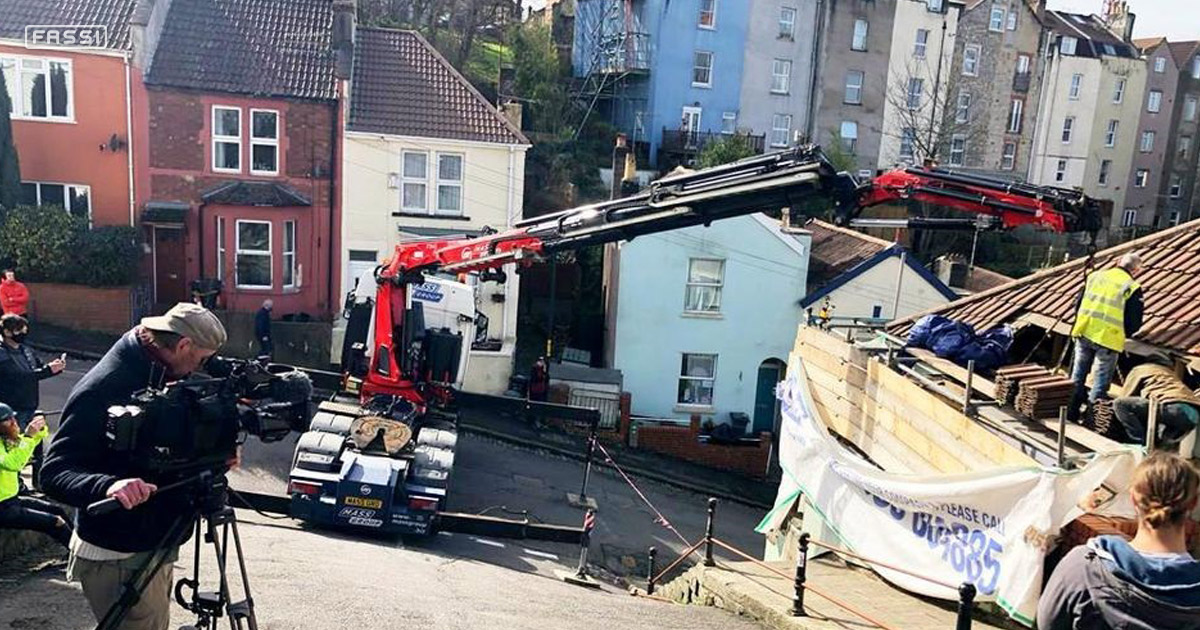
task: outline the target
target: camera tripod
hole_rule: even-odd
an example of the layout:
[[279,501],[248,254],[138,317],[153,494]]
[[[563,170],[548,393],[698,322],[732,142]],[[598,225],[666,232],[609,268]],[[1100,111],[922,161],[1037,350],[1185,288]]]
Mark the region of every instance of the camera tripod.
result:
[[[226,504],[226,482],[223,475],[208,471],[159,489],[155,495],[174,490],[189,491],[192,510],[178,517],[150,556],[122,586],[120,596],[97,625],[97,630],[115,630],[140,598],[159,570],[168,563],[171,553],[186,541],[190,532],[195,534],[192,575],[177,580],[173,590],[175,602],[198,617],[194,624],[183,626],[180,630],[215,630],[220,617],[227,616],[232,630],[258,630],[246,567],[234,510]],[[212,545],[218,573],[217,591],[200,591],[201,546]],[[244,596],[241,601],[232,601],[228,577],[229,538],[231,533]],[[89,506],[89,513],[101,513],[112,510],[112,499]]]

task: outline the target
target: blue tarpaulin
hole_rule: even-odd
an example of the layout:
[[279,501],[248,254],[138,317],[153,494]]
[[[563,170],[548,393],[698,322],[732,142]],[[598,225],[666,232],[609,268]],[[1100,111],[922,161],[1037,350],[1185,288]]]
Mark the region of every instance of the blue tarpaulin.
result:
[[989,371],[1008,363],[1008,351],[1013,341],[1013,334],[1010,327],[1003,325],[979,334],[968,324],[939,315],[927,315],[919,320],[910,331],[907,342],[907,346],[932,350],[939,357],[949,359],[963,366],[973,359],[977,370]]

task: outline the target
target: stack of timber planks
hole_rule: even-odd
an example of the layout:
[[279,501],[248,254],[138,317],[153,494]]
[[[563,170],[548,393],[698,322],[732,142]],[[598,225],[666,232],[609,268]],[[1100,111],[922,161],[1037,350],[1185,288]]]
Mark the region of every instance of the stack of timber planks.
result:
[[1049,369],[1037,364],[1027,363],[999,368],[995,373],[995,398],[1002,406],[1013,405],[1017,396],[1019,383],[1026,379],[1051,375],[1052,373]]
[[1036,419],[1051,418],[1057,417],[1060,408],[1068,405],[1074,389],[1073,381],[1067,377],[1059,375],[1049,375],[1025,379],[1020,383],[1015,402],[1015,407],[1017,411],[1028,417]]
[[1113,408],[1113,401],[1110,399],[1100,399],[1095,402],[1092,408],[1091,421],[1093,430],[1102,435],[1109,437],[1114,436],[1113,427],[1118,423]]

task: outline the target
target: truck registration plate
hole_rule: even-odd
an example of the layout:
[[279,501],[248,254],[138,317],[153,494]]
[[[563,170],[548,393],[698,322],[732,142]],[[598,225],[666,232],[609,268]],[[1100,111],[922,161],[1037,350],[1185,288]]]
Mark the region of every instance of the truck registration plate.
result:
[[383,505],[382,499],[365,498],[354,496],[349,496],[344,498],[344,505],[362,507],[373,509],[380,509]]

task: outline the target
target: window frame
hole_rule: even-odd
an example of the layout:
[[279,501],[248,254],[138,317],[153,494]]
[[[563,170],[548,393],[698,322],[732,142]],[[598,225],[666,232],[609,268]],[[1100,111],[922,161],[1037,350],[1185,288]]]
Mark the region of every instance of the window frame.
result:
[[1186,160],[1190,153],[1192,136],[1188,135],[1182,135],[1178,137],[1176,152],[1176,158]]
[[[10,119],[35,122],[49,122],[73,124],[77,122],[75,118],[74,69],[73,60],[68,58],[45,56],[10,54],[1,54],[0,59],[0,72],[2,72],[4,63],[12,62],[14,82],[10,85],[6,82],[10,100]],[[46,116],[24,115],[25,102],[28,97],[24,88],[24,75],[27,71],[25,62],[41,62],[44,68],[39,72],[44,78],[44,95],[46,111]],[[58,64],[64,66],[67,104],[66,115],[53,115],[53,101],[51,71],[51,64]]]
[[[261,290],[273,290],[274,273],[273,248],[273,222],[269,220],[243,219],[235,219],[235,250],[234,281],[236,289]],[[254,285],[242,283],[238,269],[238,262],[243,255],[261,257],[266,257],[269,263],[268,269],[269,273],[269,285]],[[268,226],[267,237],[267,250],[246,250],[242,249],[240,227],[244,224],[256,224]]]
[[927,11],[931,12],[942,13],[944,5],[944,0],[926,0]]
[[1122,227],[1132,227],[1137,225],[1137,220],[1138,210],[1135,208],[1127,208],[1123,211],[1122,222]]
[[[962,75],[974,77],[978,76],[979,67],[981,52],[981,46],[977,44],[965,45],[962,67]],[[970,63],[970,69],[967,68]]]
[[1065,181],[1067,172],[1069,165],[1068,160],[1059,158],[1057,160],[1054,178],[1056,183],[1061,183]]
[[[278,176],[281,171],[281,160],[282,156],[280,139],[281,123],[281,115],[279,110],[260,108],[249,108],[248,127],[249,145],[250,149],[248,165],[250,174],[258,176]],[[272,114],[275,118],[275,138],[262,138],[256,139],[254,133],[254,114]],[[254,146],[268,146],[274,148],[275,156],[275,170],[259,170],[254,168]]]
[[[450,151],[435,151],[434,155],[433,188],[435,200],[431,208],[431,215],[442,217],[462,217],[465,213],[465,153]],[[458,189],[458,197],[459,207],[455,210],[446,210],[441,207],[441,191],[443,187]],[[457,158],[459,162],[459,176],[457,180],[451,179],[442,179],[441,164],[443,158]]]
[[[692,78],[691,86],[699,88],[711,88],[713,84],[713,73],[715,58],[713,51],[697,50],[693,50],[693,57]],[[707,82],[697,82],[697,70],[704,70],[707,69]],[[707,56],[708,64],[707,68],[698,65],[699,60],[705,55]]]
[[[863,52],[868,51],[869,25],[869,21],[862,18],[856,18],[852,28],[851,50]],[[862,25],[861,42],[860,41],[859,29]]]
[[[738,113],[735,111],[724,111],[722,114],[722,121],[721,134],[726,135],[734,135],[737,131],[737,123]],[[725,123],[732,121],[732,125],[727,127]]]
[[1168,186],[1168,196],[1173,199],[1177,199],[1182,197],[1183,180],[1179,174],[1176,173],[1171,175]]
[[1103,187],[1107,187],[1110,179],[1111,173],[1112,159],[1102,159],[1100,163],[1097,179],[1097,185]]
[[216,243],[217,255],[216,276],[218,280],[224,281],[226,277],[227,237],[225,233],[227,225],[225,216],[216,216]]
[[[930,29],[918,28],[916,32],[916,36],[914,42],[913,57],[921,59],[926,58],[928,46],[928,40],[930,33]],[[921,38],[923,34],[925,38]]]
[[955,112],[955,122],[961,124],[970,123],[970,110],[973,98],[969,89],[961,88],[957,96]]
[[904,127],[901,131],[899,150],[898,156],[901,159],[915,160],[916,129],[911,127]]
[[1007,13],[1006,6],[997,5],[994,1],[991,6],[989,18],[988,31],[991,32],[1003,33],[1005,28]]
[[[689,352],[680,352],[680,372],[677,376],[677,385],[676,406],[686,408],[710,409],[714,407],[719,354],[715,353]],[[683,386],[685,381],[707,381],[710,398],[708,402],[686,402],[682,400],[684,390]],[[703,357],[711,359],[711,365],[710,376],[696,376],[685,374],[687,370],[689,357]]]
[[1017,58],[1016,75],[1026,75],[1030,73],[1031,65],[1031,56],[1026,54],[1019,54]]
[[1077,117],[1073,116],[1065,116],[1060,136],[1062,144],[1067,145],[1071,144],[1073,139],[1074,123]]
[[1183,106],[1182,115],[1182,119],[1185,121],[1191,122],[1195,120],[1197,116],[1197,112],[1200,111],[1200,98],[1191,95],[1187,95]]
[[[778,21],[779,31],[776,39],[781,39],[794,40],[796,19],[798,15],[796,7],[780,6],[780,13]],[[784,19],[788,12],[790,12],[790,20]],[[786,31],[785,29],[785,23],[787,26]]]
[[[724,283],[724,277],[726,269],[726,259],[702,256],[688,258],[687,276],[685,278],[685,291],[683,309],[684,315],[693,315],[712,316],[721,314]],[[698,262],[714,262],[719,264],[719,279],[716,283],[709,282],[693,281],[693,265]],[[707,310],[690,308],[692,301],[692,288],[715,288],[715,304],[716,308]]]
[[1147,113],[1161,113],[1162,105],[1163,92],[1160,90],[1149,90],[1147,94]]
[[1021,133],[1023,125],[1023,111],[1024,101],[1021,99],[1012,99],[1010,105],[1009,119],[1007,129],[1008,133],[1017,134]]
[[1018,12],[1013,8],[1008,11],[1006,19],[1006,31],[1016,31],[1018,24]]
[[[771,94],[786,95],[790,93],[792,66],[792,60],[776,58],[773,61],[771,70],[772,82],[770,90]],[[784,71],[783,73],[777,72],[782,64]],[[780,79],[782,79],[782,88],[778,84]]]
[[1200,53],[1192,57],[1192,70],[1191,74],[1193,79],[1200,79]]
[[[906,105],[910,111],[914,111],[922,109],[923,105],[924,87],[924,78],[918,77],[910,77],[908,81]],[[918,88],[914,94],[914,87]]]
[[[770,141],[772,147],[785,147],[789,146],[791,142],[792,124],[792,115],[776,113],[772,118],[772,127]],[[777,142],[777,132],[784,131],[784,139],[782,143]],[[778,126],[778,122],[782,119],[786,122],[786,128]]]
[[[287,289],[294,289],[299,287],[299,278],[297,260],[298,222],[292,219],[284,220],[283,240],[281,244],[281,257],[283,276],[282,288]],[[291,245],[290,252],[288,241],[289,231],[291,236]],[[289,273],[291,278],[288,282]]]
[[1160,74],[1165,72],[1166,62],[1166,58],[1161,56],[1156,56],[1154,64],[1154,72]]
[[[863,89],[865,82],[865,71],[857,70],[847,70],[844,80],[843,103],[857,105],[862,105],[862,100]],[[858,86],[851,85],[850,78],[855,75],[858,77]],[[850,91],[853,87],[857,90],[855,100],[850,100]]]
[[1112,100],[1113,104],[1121,104],[1126,90],[1127,82],[1125,78],[1118,77],[1114,83],[1114,88]]
[[[210,110],[211,125],[210,129],[211,167],[213,173],[233,173],[238,174],[242,173],[244,127],[243,122],[243,112],[241,107],[213,104]],[[236,112],[238,119],[237,124],[238,136],[233,136],[217,133],[218,112],[227,111]],[[235,144],[237,148],[238,166],[234,168],[218,167],[218,144]]]
[[1079,100],[1081,96],[1083,75],[1082,73],[1074,73],[1070,79],[1068,97],[1069,100]]
[[[947,163],[952,166],[965,166],[965,157],[967,149],[967,139],[965,134],[953,134],[951,137],[950,146]],[[956,153],[958,156],[956,161],[955,157]]]
[[1148,169],[1137,169],[1135,172],[1135,177],[1134,188],[1147,188],[1150,173]]
[[[1011,171],[1015,170],[1017,146],[1015,142],[1003,142],[1002,151],[1001,162],[1000,166],[1001,170]],[[1011,153],[1009,150],[1011,147]]]
[[1063,35],[1060,39],[1058,48],[1061,55],[1071,56],[1075,56],[1078,48],[1078,40],[1076,37]]
[[[843,120],[839,126],[839,138],[842,143],[842,148],[852,154],[856,154],[858,138],[858,125],[857,121],[847,121]],[[855,133],[852,137],[844,133],[849,124]],[[847,147],[847,138],[851,141]]]
[[82,190],[86,192],[88,203],[86,219],[90,228],[93,223],[93,208],[91,186],[86,184],[77,184],[55,181],[31,180],[21,180],[20,185],[31,185],[35,186],[37,201],[36,205],[40,207],[44,204],[42,200],[42,186],[61,186],[63,190],[63,210],[72,216],[76,216],[71,207],[72,193],[77,190]]
[[[716,30],[716,22],[717,6],[718,0],[700,0],[699,5],[699,12],[697,22],[697,27],[706,30]],[[709,22],[705,23],[706,14]],[[706,9],[706,4],[709,7]]]
[[1156,139],[1156,132],[1153,130],[1144,130],[1139,140],[1139,153],[1149,153],[1153,152]]
[[[432,205],[430,201],[430,188],[429,184],[430,174],[430,151],[416,151],[402,148],[400,158],[400,211],[409,213],[432,214]],[[424,174],[419,177],[408,175],[406,171],[406,158],[409,154],[422,156],[424,160]],[[424,191],[422,207],[406,205],[406,196],[405,191],[407,185],[421,185]]]
[[1105,147],[1111,148],[1116,146],[1119,133],[1119,120],[1115,119],[1110,119],[1106,127],[1105,138]]

